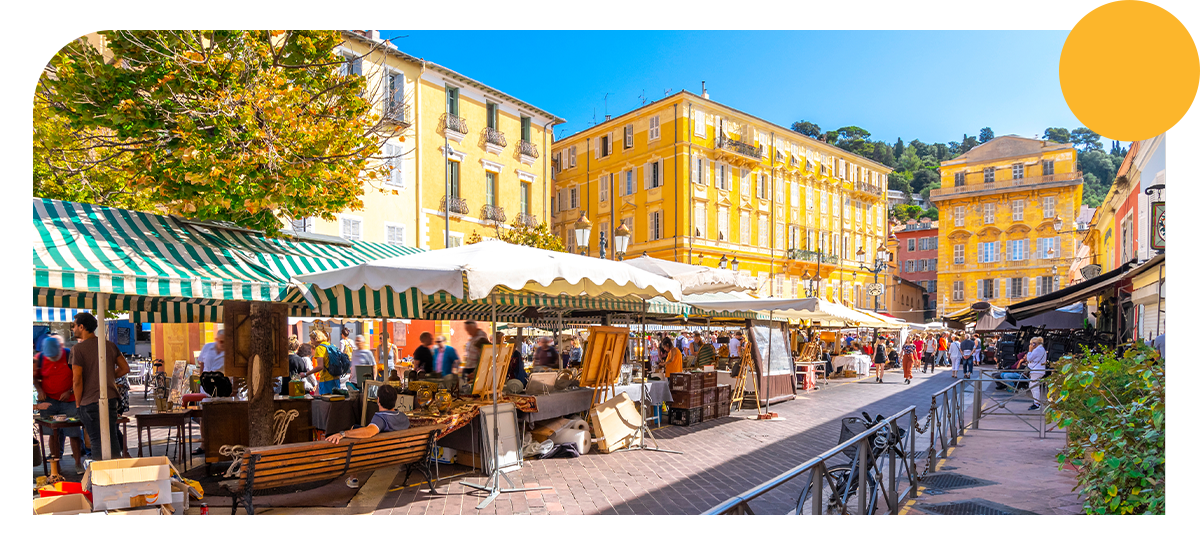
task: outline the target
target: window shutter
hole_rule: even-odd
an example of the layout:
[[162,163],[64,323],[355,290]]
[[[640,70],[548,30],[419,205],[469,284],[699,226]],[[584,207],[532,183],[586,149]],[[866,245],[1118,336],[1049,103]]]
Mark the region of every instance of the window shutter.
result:
[[983,243],[977,243],[977,263],[984,263],[984,252]]
[[993,292],[993,296],[998,298],[1000,297],[1004,297],[1005,287],[1005,278],[997,278],[993,280],[994,284]]
[[643,190],[650,190],[650,163],[648,163],[643,166]]
[[700,165],[701,167],[703,184],[707,186],[710,184],[710,176],[709,174],[712,163],[706,161],[701,158]]
[[614,133],[609,131],[608,135],[607,148],[606,155],[612,155]]
[[1054,242],[1055,258],[1064,258],[1063,252],[1061,246],[1061,237],[1054,237]]
[[984,296],[984,280],[977,280],[977,299],[983,300]]
[[1006,248],[1006,261],[1011,261],[1013,260],[1012,255],[1012,250],[1013,248],[1011,244],[1013,240],[1009,240],[1009,244]]

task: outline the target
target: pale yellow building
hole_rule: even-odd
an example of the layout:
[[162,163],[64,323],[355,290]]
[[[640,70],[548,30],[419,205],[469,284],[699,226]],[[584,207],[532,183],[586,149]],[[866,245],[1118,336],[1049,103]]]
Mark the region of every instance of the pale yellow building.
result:
[[496,226],[533,225],[548,220],[548,152],[555,125],[566,121],[510,95],[440,65],[404,53],[379,38],[375,31],[342,31],[345,39],[338,52],[348,60],[342,70],[366,76],[367,92],[384,120],[402,131],[385,145],[381,157],[388,157],[383,178],[364,185],[363,210],[340,213],[332,222],[315,218],[291,221],[294,230],[354,239],[432,249],[460,245],[475,232],[486,238],[495,235]]
[[[626,257],[643,254],[680,262],[735,268],[760,280],[759,296],[800,297],[817,289],[803,279],[821,277],[820,296],[868,308],[873,304],[863,286],[874,279],[861,268],[856,252],[863,249],[868,267],[886,236],[886,182],[888,167],[693,93],[684,90],[554,142],[552,153],[554,171],[553,228],[572,251],[599,257],[601,235],[607,242],[605,256],[612,258],[613,232],[623,224],[633,232]],[[575,243],[573,226],[585,212],[593,226],[590,243]]]
[[1076,165],[1076,151],[1072,145],[1009,135],[998,137],[954,159],[941,163],[941,187],[931,191],[930,198],[939,211],[937,284],[938,306],[942,314],[955,312],[983,300],[1002,307],[1051,292],[1065,286],[1077,243],[1072,234],[1081,209],[1083,178]]

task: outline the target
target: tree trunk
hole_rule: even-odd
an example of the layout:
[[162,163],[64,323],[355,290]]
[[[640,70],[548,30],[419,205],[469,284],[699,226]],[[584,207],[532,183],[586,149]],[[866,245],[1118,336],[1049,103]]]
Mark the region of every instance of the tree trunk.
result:
[[273,334],[276,328],[276,320],[267,304],[260,302],[250,302],[250,331],[249,364],[247,369],[249,440],[250,447],[273,445],[274,394],[272,376],[272,361],[276,356],[274,348],[277,344]]

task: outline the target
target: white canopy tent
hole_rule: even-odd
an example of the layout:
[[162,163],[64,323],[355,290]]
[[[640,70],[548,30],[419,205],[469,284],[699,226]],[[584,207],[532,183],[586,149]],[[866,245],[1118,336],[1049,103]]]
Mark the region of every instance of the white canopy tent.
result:
[[758,287],[758,280],[731,270],[702,266],[698,266],[645,256],[635,258],[626,260],[621,262],[648,272],[677,281],[685,294],[694,294],[752,290]]
[[857,323],[867,325],[878,324],[882,321],[865,315],[850,308],[815,297],[807,298],[766,298],[762,299],[744,298],[705,300],[710,297],[686,297],[685,301],[693,306],[713,310],[748,310],[770,315],[781,316],[794,320],[815,321],[825,324],[836,324]]

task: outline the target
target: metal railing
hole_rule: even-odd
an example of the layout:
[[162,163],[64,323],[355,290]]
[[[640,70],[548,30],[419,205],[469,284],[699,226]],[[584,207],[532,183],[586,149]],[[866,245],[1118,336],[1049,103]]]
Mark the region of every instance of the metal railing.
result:
[[858,191],[865,192],[874,195],[882,195],[883,187],[869,183],[859,182],[855,184],[855,189]]
[[448,113],[444,113],[442,117],[442,122],[443,128],[461,134],[465,135],[469,133],[467,124],[464,118]]
[[506,147],[507,145],[504,134],[500,131],[486,126],[484,130],[485,136],[485,141],[490,144],[502,147]]
[[515,221],[516,225],[523,226],[534,227],[538,224],[536,215],[531,214],[522,212],[523,213],[518,213]]
[[[457,197],[449,197],[449,212],[461,215],[465,215],[469,214],[469,209],[465,200]],[[447,204],[447,198],[443,195],[439,209],[442,212],[446,212]]]
[[806,250],[797,248],[792,248],[787,250],[787,259],[816,262],[819,254],[821,263],[834,264],[839,263],[839,259],[838,255],[820,254],[815,251]]
[[1002,180],[977,184],[961,185],[940,188],[931,190],[930,195],[931,199],[937,197],[947,197],[957,195],[1029,186],[1078,180],[1082,178],[1082,173],[1077,171],[1059,174],[1032,176],[1016,179]]
[[[890,514],[898,514],[901,502],[915,495],[917,484],[914,453],[917,422],[916,406],[910,406],[817,457],[750,490],[728,499],[703,514],[710,515],[740,515],[755,514],[750,502],[792,481],[807,479],[797,499],[794,514],[804,514],[803,507],[806,502],[811,502],[811,515],[824,514],[825,507],[831,504],[843,514],[847,513],[850,504],[844,502],[843,497],[835,494],[826,499],[824,492],[826,483],[835,486],[830,474],[831,468],[844,469],[844,465],[832,463],[846,458],[846,452],[853,449],[855,458],[850,474],[857,474],[857,511],[863,514],[873,514],[874,510],[868,511],[868,501],[873,502],[876,492],[883,492],[885,510]],[[898,434],[901,423],[906,424],[907,454],[899,459],[893,447],[877,458],[871,458],[877,437]],[[900,476],[897,469],[903,466],[907,485],[902,494],[899,489]],[[886,475],[878,460],[885,457]]]
[[716,142],[717,148],[735,153],[742,156],[751,157],[757,160],[762,157],[762,147],[753,145],[749,143],[724,137],[719,137]]
[[[1046,394],[1045,387],[1046,381],[1044,377],[1033,379],[1022,371],[994,369],[977,369],[978,377],[968,381],[973,384],[973,416],[971,428],[978,429],[980,419],[990,416],[1010,416],[1018,418],[1030,428],[1038,432],[1039,438],[1044,439],[1048,430],[1044,411],[1040,409],[1023,411],[1010,409],[1009,404],[1016,401],[1021,407],[1033,402],[1032,390],[1037,386],[1041,386],[1041,394],[1044,399]],[[1004,385],[1007,389],[994,389],[990,392],[986,391],[985,384]],[[1000,373],[1017,374],[1017,377],[1000,379]],[[1032,424],[1028,418],[1036,418]]]
[[481,218],[485,220],[489,220],[501,223],[506,222],[506,216],[503,207],[492,205],[484,205],[481,210]]
[[537,148],[532,142],[523,139],[518,142],[518,150],[520,155],[528,156],[537,159],[539,155]]
[[386,103],[383,112],[382,119],[398,125],[408,127],[411,123],[409,106],[405,102],[401,101]]

